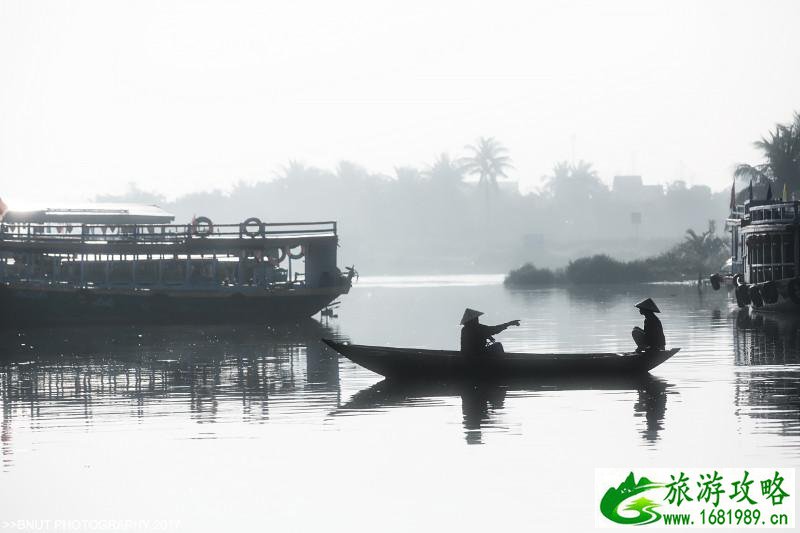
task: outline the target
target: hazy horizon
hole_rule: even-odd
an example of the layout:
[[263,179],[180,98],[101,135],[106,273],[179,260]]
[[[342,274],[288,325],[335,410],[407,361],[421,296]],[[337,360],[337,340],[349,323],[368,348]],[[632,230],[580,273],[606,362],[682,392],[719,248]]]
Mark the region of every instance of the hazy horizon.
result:
[[391,175],[396,166],[425,167],[442,151],[457,156],[479,136],[494,136],[508,148],[515,167],[510,175],[525,191],[534,190],[558,160],[589,160],[607,184],[615,174],[639,174],[650,184],[682,180],[718,191],[730,186],[734,164],[760,160],[751,143],[799,108],[795,92],[800,80],[800,48],[796,46],[797,2],[538,2],[534,4],[453,2],[266,4],[258,2],[2,2],[0,10],[0,196],[9,204],[57,200],[76,201],[125,190],[129,181],[172,198],[192,191],[228,190],[236,183],[269,179],[291,160],[331,170],[341,160],[352,160],[373,172]]

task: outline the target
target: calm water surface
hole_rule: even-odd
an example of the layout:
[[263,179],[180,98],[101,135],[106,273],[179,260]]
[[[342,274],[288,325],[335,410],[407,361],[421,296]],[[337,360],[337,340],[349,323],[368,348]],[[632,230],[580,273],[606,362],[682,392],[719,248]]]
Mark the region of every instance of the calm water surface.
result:
[[[0,520],[146,520],[174,531],[396,531],[537,529],[583,531],[593,528],[594,467],[797,466],[800,458],[800,319],[748,315],[733,308],[726,295],[679,285],[644,285],[512,291],[503,288],[497,275],[472,277],[364,278],[342,302],[337,319],[272,328],[243,326],[141,327],[30,330],[0,333]],[[445,348],[458,346],[458,320],[466,305],[484,310],[487,324],[519,318],[524,324],[501,335],[507,351],[615,351],[631,349],[630,328],[641,321],[632,303],[651,295],[661,307],[668,345],[683,347],[680,353],[643,380],[466,388],[450,386],[398,387],[334,354],[317,340],[326,336],[362,343]]]

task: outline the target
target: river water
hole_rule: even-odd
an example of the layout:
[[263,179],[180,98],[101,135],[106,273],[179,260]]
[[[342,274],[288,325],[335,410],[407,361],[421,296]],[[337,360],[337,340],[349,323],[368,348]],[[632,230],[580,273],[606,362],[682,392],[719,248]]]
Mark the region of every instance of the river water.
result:
[[[61,520],[82,532],[126,523],[127,530],[214,531],[456,531],[521,530],[583,531],[593,528],[595,467],[797,466],[800,458],[800,319],[739,313],[726,294],[677,284],[507,290],[498,276],[471,277],[362,278],[338,309],[338,318],[277,327],[223,326],[42,329],[0,332],[0,520],[29,520],[28,528]],[[642,321],[632,304],[649,295],[660,305],[668,345],[682,347],[677,355],[640,381],[550,384],[465,390],[444,386],[388,387],[379,376],[338,357],[318,341],[325,336],[359,343],[442,348],[457,347],[461,312],[468,306],[485,311],[485,324],[520,319],[523,325],[499,336],[508,352],[629,351],[631,327]]]

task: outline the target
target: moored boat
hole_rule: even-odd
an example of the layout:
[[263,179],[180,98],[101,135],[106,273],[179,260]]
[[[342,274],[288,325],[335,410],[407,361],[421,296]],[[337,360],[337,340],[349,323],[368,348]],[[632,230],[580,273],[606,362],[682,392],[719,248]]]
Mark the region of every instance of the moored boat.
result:
[[328,346],[357,364],[388,378],[401,379],[445,379],[475,376],[505,378],[550,376],[629,375],[645,374],[677,353],[679,348],[641,352],[611,353],[562,353],[540,354],[518,353],[500,353],[480,358],[465,357],[460,351],[357,345],[322,339]]
[[338,231],[335,221],[314,222],[266,223],[253,216],[238,224],[215,224],[206,217],[198,217],[187,224],[173,224],[174,217],[156,207],[121,204],[96,204],[87,206],[6,212],[0,219],[0,327],[53,324],[158,323],[201,322],[208,323],[235,322],[262,323],[311,317],[350,289],[355,270],[340,271],[337,265]]
[[800,311],[800,202],[775,199],[759,200],[749,199],[733,208],[726,222],[726,226],[731,233],[731,257],[729,270],[711,276],[712,286],[717,290],[726,279],[731,285],[738,307],[749,307],[753,310],[796,313]]

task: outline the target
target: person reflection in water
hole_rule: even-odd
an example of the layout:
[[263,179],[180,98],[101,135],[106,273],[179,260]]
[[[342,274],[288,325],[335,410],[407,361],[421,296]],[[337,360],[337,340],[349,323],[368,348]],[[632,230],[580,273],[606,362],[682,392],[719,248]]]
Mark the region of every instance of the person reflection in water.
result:
[[483,444],[483,439],[482,429],[491,423],[492,414],[503,409],[506,393],[505,388],[484,383],[476,383],[465,387],[461,392],[463,424],[467,444]]
[[667,382],[654,378],[648,374],[644,380],[637,388],[638,396],[637,401],[634,405],[635,416],[644,416],[646,422],[645,428],[639,431],[647,442],[654,442],[658,440],[660,431],[663,431],[666,410],[668,385]]
[[479,323],[478,319],[483,313],[479,311],[468,308],[464,312],[461,321],[462,328],[461,333],[461,353],[468,355],[485,355],[491,353],[503,353],[502,344],[494,342],[493,335],[502,332],[510,326],[520,326],[519,320],[515,320],[494,326],[485,325]]
[[633,327],[632,336],[637,346],[637,351],[658,350],[664,350],[665,346],[665,339],[662,325],[659,319],[654,315],[661,311],[650,297],[635,305],[644,317],[644,329],[637,327]]

